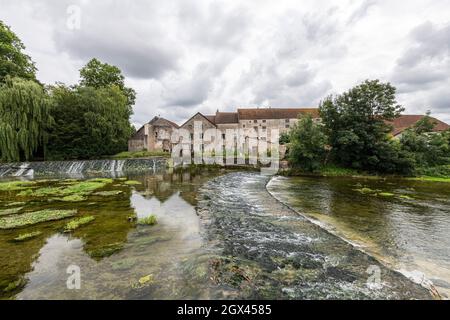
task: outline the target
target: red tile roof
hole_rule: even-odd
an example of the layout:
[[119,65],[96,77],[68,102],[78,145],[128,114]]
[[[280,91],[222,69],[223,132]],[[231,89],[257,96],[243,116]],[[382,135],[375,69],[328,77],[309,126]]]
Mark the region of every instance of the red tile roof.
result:
[[[412,127],[420,120],[425,116],[423,115],[402,115],[392,121],[386,122],[393,126],[392,134],[395,136],[401,133],[405,130]],[[449,125],[435,118],[431,117],[431,121],[435,122],[435,126],[433,129],[434,132],[441,132],[450,129]]]
[[238,113],[236,112],[216,112],[215,121],[216,124],[229,124],[238,123]]
[[249,120],[274,119],[296,119],[301,114],[311,114],[313,118],[319,118],[319,110],[316,108],[255,108],[252,109],[238,109],[238,114],[239,120]]

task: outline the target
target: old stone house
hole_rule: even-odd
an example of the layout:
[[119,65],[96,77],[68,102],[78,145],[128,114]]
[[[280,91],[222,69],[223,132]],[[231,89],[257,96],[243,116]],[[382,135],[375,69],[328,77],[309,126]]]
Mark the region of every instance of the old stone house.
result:
[[[205,115],[201,113],[197,113],[180,126],[164,118],[156,117],[139,129],[129,142],[129,151],[145,150],[158,150],[171,151],[173,145],[170,139],[173,130],[181,128],[189,132],[191,144],[194,139],[194,128],[196,121],[201,123],[203,132],[208,129],[220,129],[224,138],[227,129],[241,129],[240,133],[244,133],[246,140],[250,135],[250,131],[257,130],[262,138],[256,138],[265,140],[270,144],[272,141],[270,135],[271,129],[278,129],[280,134],[284,132],[288,132],[297,122],[300,115],[310,114],[315,122],[320,122],[319,110],[314,108],[240,108],[235,112],[220,112],[219,110],[213,115]],[[404,130],[411,127],[425,116],[421,115],[402,115],[393,121],[388,123],[392,125],[393,129],[392,133],[394,137],[399,138]],[[431,118],[436,124],[434,131],[438,132],[450,129],[449,125],[437,119]]]
[[143,151],[141,150],[153,151],[157,150],[169,152],[172,150],[172,145],[170,141],[173,130],[180,127],[175,123],[166,119],[159,117],[154,117],[150,122],[142,126],[131,138],[128,143],[128,150],[133,152],[134,151]]

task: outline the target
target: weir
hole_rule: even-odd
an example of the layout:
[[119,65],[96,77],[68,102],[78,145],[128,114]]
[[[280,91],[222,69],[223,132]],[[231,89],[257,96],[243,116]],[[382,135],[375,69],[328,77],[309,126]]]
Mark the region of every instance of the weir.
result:
[[25,163],[16,163],[0,164],[0,177],[15,177],[38,176],[51,175],[82,176],[92,174],[106,174],[115,175],[126,172],[147,172],[145,171],[155,172],[166,167],[166,158],[149,158],[147,159],[134,159],[112,160],[94,160],[60,161],[29,162]]

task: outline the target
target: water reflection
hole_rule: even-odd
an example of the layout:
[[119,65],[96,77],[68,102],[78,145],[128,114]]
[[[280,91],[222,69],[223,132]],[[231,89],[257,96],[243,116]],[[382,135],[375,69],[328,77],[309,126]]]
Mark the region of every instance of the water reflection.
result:
[[[203,182],[220,173],[194,171],[176,171],[157,174],[134,175],[127,177],[142,183],[138,185],[125,186],[116,181],[109,188],[123,192],[112,197],[91,196],[85,201],[76,204],[43,201],[27,204],[28,210],[40,210],[44,208],[54,208],[59,209],[78,208],[78,215],[94,215],[96,220],[69,234],[62,233],[66,221],[49,222],[17,230],[0,231],[0,297],[15,297],[19,299],[132,299],[207,298],[212,294],[208,289],[207,264],[208,253],[203,251],[199,220],[195,212],[196,194],[198,188]],[[78,265],[81,270],[81,290],[70,290],[65,286],[68,276],[66,268],[71,265]],[[130,216],[146,217],[151,214],[155,214],[159,223],[155,226],[141,226],[130,220]],[[11,241],[20,233],[36,231],[43,232],[40,237],[21,243]],[[12,201],[11,195],[0,194],[0,201]],[[148,276],[152,280],[142,284],[139,280]]]

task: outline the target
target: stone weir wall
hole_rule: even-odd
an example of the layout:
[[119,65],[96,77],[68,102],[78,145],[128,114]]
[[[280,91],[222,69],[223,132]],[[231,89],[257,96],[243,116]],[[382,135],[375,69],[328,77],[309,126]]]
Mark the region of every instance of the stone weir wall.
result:
[[109,160],[91,160],[69,161],[52,161],[36,162],[16,163],[0,164],[0,177],[9,177],[14,176],[18,177],[25,176],[48,175],[70,175],[101,174],[115,174],[123,172],[135,172],[156,171],[166,168],[167,163],[167,159],[158,157],[159,158],[137,159]]

